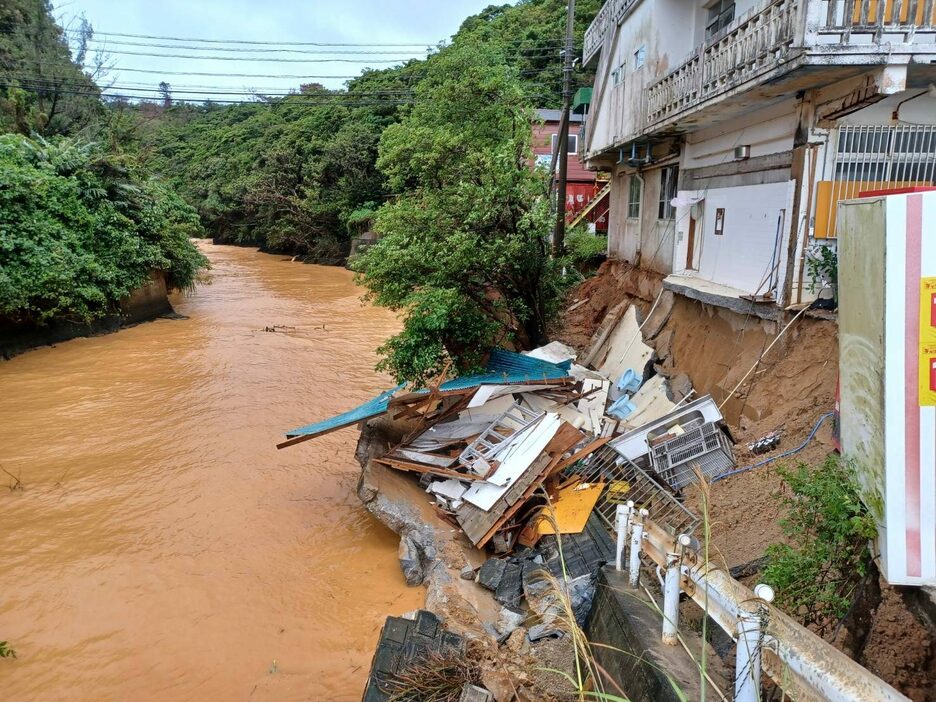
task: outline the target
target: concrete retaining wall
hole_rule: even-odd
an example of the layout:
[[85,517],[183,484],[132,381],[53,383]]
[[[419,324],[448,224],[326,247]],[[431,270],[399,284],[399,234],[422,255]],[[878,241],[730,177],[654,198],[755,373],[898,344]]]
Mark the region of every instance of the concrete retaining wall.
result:
[[0,319],[0,358],[8,359],[33,348],[57,343],[75,338],[113,332],[124,326],[139,323],[173,311],[169,302],[165,273],[158,271],[152,271],[148,280],[120,302],[118,312],[99,319],[89,324],[55,320],[43,325],[31,324],[18,324]]

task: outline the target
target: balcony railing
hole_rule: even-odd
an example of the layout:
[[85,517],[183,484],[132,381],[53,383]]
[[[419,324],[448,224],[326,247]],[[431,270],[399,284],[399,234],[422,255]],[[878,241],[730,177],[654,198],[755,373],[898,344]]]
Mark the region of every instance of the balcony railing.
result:
[[641,0],[607,0],[585,33],[583,48],[583,63],[587,63],[600,49],[607,34],[615,28],[629,11],[638,4]]
[[916,33],[923,32],[929,34],[936,32],[936,2],[932,0],[819,0],[820,12],[819,43],[826,44],[873,43],[909,42]]
[[648,88],[648,125],[653,125],[708,99],[730,90],[783,64],[791,55],[799,24],[800,10],[805,0],[773,0],[761,11],[738,19],[727,28],[701,46],[681,65]]

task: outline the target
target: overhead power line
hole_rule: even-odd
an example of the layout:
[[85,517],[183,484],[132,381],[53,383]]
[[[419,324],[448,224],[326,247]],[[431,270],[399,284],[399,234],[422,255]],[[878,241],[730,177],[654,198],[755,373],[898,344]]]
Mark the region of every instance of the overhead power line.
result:
[[269,63],[377,63],[385,64],[396,63],[412,60],[418,57],[412,56],[389,59],[371,59],[329,58],[301,59],[228,56],[215,56],[155,53],[128,51],[110,51],[106,49],[90,49],[99,53],[165,58],[177,58],[193,60],[242,61]]

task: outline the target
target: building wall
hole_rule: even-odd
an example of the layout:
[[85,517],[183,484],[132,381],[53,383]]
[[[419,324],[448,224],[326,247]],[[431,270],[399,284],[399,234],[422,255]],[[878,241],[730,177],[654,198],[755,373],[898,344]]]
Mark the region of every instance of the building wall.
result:
[[[793,201],[794,181],[710,189],[706,191],[681,191],[680,195],[686,197],[704,195],[704,200],[695,208],[700,215],[695,228],[694,263],[697,277],[736,289],[749,294],[764,294],[768,288],[765,282],[773,269],[778,290],[782,290]],[[685,270],[688,250],[687,230],[691,209],[687,206],[677,210],[680,238],[674,249],[674,270]],[[724,209],[724,222],[721,234],[715,234],[718,209]]]
[[[658,216],[662,166],[658,164],[639,173],[633,169],[623,166],[617,166],[612,180],[610,225],[609,230],[609,255],[613,258],[630,262],[661,273],[672,273],[673,250],[677,219],[660,220]],[[628,210],[630,181],[635,178],[643,178],[643,188],[639,218],[630,218]]]
[[[534,125],[532,141],[534,156],[552,156],[552,135],[559,133],[559,122],[547,122]],[[586,169],[579,158],[583,145],[580,140],[578,147],[578,153],[568,155],[568,182],[594,183],[596,179],[594,172]],[[580,123],[572,122],[570,126],[570,135],[575,135],[579,133]]]
[[737,146],[750,145],[750,159],[792,150],[798,119],[795,99],[791,99],[782,103],[749,113],[738,119],[687,134],[684,142],[682,166],[683,170],[726,164],[735,160],[734,151]]
[[[644,0],[639,2],[607,41],[599,57],[596,73],[595,90],[587,127],[589,136],[586,142],[589,153],[599,151],[626,140],[642,128],[646,114],[645,88],[679,65],[696,43],[686,38],[695,36],[701,15],[694,4],[682,0]],[[636,68],[635,52],[642,46],[646,51],[644,66]],[[623,65],[622,80],[614,86],[612,72]],[[679,27],[681,31],[673,31],[673,27]]]

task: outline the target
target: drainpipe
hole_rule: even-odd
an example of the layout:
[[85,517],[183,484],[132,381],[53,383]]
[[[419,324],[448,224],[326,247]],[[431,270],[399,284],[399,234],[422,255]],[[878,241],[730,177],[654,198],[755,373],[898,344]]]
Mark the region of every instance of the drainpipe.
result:
[[639,584],[640,564],[640,558],[643,535],[643,519],[649,515],[648,509],[640,509],[637,515],[631,526],[631,537],[629,557],[629,584],[631,588],[637,588]]
[[[737,643],[734,702],[759,702],[761,695],[761,656],[768,609],[761,604],[756,602],[753,611],[743,611],[737,625]],[[774,596],[773,588],[764,584],[759,584],[754,591],[756,596],[766,603],[772,602]]]
[[629,527],[630,515],[634,507],[634,501],[628,501],[626,505],[618,505],[616,511],[616,529],[617,533],[616,556],[616,570],[621,572],[627,534]]

